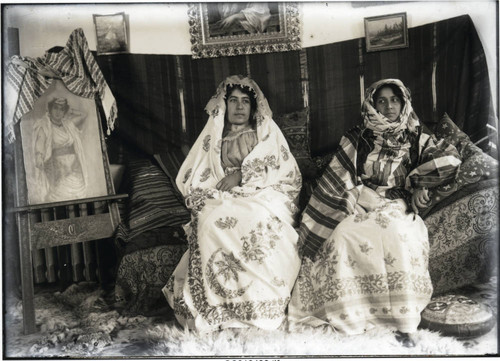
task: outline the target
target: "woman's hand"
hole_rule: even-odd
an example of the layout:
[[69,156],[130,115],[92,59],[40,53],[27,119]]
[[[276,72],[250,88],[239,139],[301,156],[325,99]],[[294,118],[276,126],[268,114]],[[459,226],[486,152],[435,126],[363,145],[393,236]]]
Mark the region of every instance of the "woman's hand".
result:
[[430,200],[430,198],[428,194],[428,190],[427,188],[423,188],[421,189],[417,189],[413,192],[412,197],[411,205],[414,212],[417,214],[419,213],[418,208],[425,208]]
[[236,186],[239,186],[241,181],[242,177],[241,171],[237,171],[224,177],[221,181],[217,183],[216,188],[219,190],[225,191],[229,191]]

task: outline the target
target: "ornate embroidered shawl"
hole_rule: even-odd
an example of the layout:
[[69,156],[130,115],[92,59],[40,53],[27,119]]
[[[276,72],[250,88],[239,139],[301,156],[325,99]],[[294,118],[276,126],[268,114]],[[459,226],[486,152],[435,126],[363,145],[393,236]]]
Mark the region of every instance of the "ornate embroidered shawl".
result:
[[[298,210],[294,204],[301,187],[301,176],[298,166],[289,149],[287,142],[276,123],[272,119],[272,114],[267,101],[257,84],[253,80],[239,76],[230,76],[220,83],[216,93],[208,103],[205,109],[209,115],[207,123],[191,149],[179,171],[176,181],[178,187],[186,200],[186,206],[195,211],[201,209],[204,199],[211,198],[250,196],[265,189],[271,189],[286,196],[290,210],[294,212]],[[242,173],[242,184],[229,192],[218,191],[214,186],[225,176],[221,160],[221,140],[224,127],[225,103],[226,88],[228,84],[239,84],[250,88],[256,93],[257,107],[255,114],[258,143],[243,161],[241,169]]]

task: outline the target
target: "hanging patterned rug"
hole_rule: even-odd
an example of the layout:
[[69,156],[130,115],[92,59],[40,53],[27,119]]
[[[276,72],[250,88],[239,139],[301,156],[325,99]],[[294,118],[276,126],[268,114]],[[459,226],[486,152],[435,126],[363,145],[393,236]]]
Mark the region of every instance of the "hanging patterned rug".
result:
[[[22,304],[19,300],[12,298],[6,300],[4,330],[5,339],[4,355],[8,357],[25,358],[66,357],[94,357],[223,356],[290,356],[313,355],[323,356],[370,355],[478,355],[497,354],[497,322],[482,336],[459,339],[453,336],[444,336],[439,332],[421,328],[416,334],[416,346],[412,348],[403,347],[396,339],[392,329],[386,328],[373,329],[363,335],[345,336],[336,333],[329,328],[304,328],[291,333],[283,329],[272,331],[264,331],[256,329],[227,330],[205,334],[185,330],[178,327],[171,312],[166,308],[154,317],[128,316],[113,307],[113,295],[111,291],[106,292],[93,283],[79,283],[71,286],[63,292],[38,291],[35,298],[37,334],[22,335]],[[491,282],[459,290],[464,297],[487,307],[496,319],[496,279]],[[442,299],[439,304],[433,306],[433,310],[443,311]],[[445,316],[431,318],[436,322],[445,319]]]

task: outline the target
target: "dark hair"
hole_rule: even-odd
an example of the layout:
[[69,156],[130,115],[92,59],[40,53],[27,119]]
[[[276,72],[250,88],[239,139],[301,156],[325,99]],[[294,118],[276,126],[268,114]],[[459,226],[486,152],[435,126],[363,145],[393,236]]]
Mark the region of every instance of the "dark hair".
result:
[[[257,104],[256,95],[254,91],[248,87],[237,84],[228,84],[226,88],[226,97],[225,95],[226,108],[227,110],[227,99],[232,93],[235,89],[239,89],[243,93],[249,96],[251,108],[250,113],[249,122],[250,126],[254,129],[256,128],[256,120],[254,116],[257,109]],[[225,119],[225,124],[229,123],[228,122],[227,115],[227,111],[226,110]]]
[[[55,99],[50,100],[47,105],[49,112],[51,111],[57,100],[57,98],[53,98]],[[64,112],[66,113],[69,109],[70,107],[68,103],[67,99],[65,99]]]
[[404,96],[402,91],[400,87],[395,84],[391,83],[389,83],[381,86],[376,90],[373,96],[373,103],[376,104],[376,102],[379,96],[381,90],[385,88],[390,88],[393,92],[399,99],[402,105],[403,108],[405,104]]

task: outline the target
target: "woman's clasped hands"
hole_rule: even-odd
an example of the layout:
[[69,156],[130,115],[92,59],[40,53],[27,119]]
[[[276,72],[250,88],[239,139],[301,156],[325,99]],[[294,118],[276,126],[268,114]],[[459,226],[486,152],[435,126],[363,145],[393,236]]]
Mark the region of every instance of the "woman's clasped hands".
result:
[[229,191],[233,188],[240,185],[241,179],[242,181],[242,176],[241,171],[236,171],[232,173],[225,176],[222,180],[217,183],[216,188],[217,189],[223,191]]
[[423,208],[427,207],[427,203],[431,200],[428,193],[428,189],[424,187],[425,188],[419,188],[415,189],[412,195],[411,205],[413,210],[415,214],[419,214],[418,208]]

